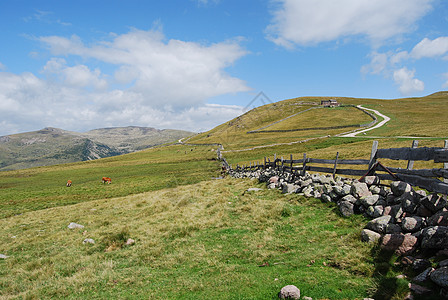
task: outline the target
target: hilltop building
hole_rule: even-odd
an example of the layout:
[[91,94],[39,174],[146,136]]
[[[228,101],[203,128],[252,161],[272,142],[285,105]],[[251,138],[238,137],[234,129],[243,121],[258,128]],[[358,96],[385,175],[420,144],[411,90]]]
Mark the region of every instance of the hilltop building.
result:
[[336,107],[340,106],[340,103],[337,102],[337,100],[331,99],[327,100],[322,100],[321,102],[321,106],[328,107]]

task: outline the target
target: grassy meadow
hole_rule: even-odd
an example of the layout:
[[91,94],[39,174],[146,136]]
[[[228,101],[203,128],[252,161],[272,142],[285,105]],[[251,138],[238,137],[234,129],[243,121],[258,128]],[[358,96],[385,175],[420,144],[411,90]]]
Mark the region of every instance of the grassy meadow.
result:
[[[382,253],[374,246],[360,242],[360,232],[368,220],[360,216],[342,218],[334,204],[324,204],[319,200],[295,195],[282,195],[278,190],[268,190],[253,180],[213,179],[220,176],[220,166],[213,146],[172,145],[100,160],[13,171],[0,172],[0,253],[9,257],[0,261],[0,299],[276,299],[281,287],[291,284],[298,286],[303,295],[318,299],[402,299],[407,292],[408,279],[395,279],[402,271],[396,263],[397,257]],[[443,113],[448,97],[444,92],[422,98],[389,100],[338,98],[340,102],[376,109],[392,118],[387,125],[356,138],[344,138],[336,136],[348,129],[246,134],[249,130],[259,129],[310,107],[305,101],[319,102],[321,98],[314,97],[291,99],[257,108],[208,132],[199,134],[188,140],[192,143],[224,143],[224,155],[231,164],[245,164],[273,156],[301,158],[305,152],[309,157],[333,159],[338,151],[340,159],[369,158],[373,138],[378,139],[380,148],[409,147],[412,140],[400,136],[421,136],[419,146],[441,147],[448,134]],[[335,109],[315,109],[271,126],[286,129],[350,124],[370,122],[368,115],[339,108]],[[82,224],[85,228],[72,230],[67,227],[70,222]],[[390,161],[384,164],[405,167],[407,162]],[[262,192],[244,193],[250,187],[262,187]],[[112,184],[101,184],[102,176],[112,177]],[[429,167],[429,162],[416,162],[414,168]],[[267,146],[276,143],[289,143],[310,138],[308,142]],[[256,146],[264,146],[250,151],[234,151]],[[86,238],[94,239],[96,244],[82,243]],[[128,238],[135,239],[135,245],[125,245]],[[74,182],[69,189],[64,185],[69,178]]]

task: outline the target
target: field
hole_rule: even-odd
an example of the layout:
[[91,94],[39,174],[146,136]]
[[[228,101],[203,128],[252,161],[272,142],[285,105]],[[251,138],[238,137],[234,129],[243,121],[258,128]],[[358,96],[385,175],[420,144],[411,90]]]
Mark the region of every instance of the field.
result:
[[[402,299],[407,292],[408,279],[395,279],[402,271],[395,263],[397,257],[378,252],[376,246],[360,243],[360,231],[368,220],[361,216],[342,218],[334,205],[296,195],[283,195],[252,180],[220,179],[220,164],[216,159],[216,146],[172,145],[101,160],[14,171],[0,172],[0,253],[10,257],[0,260],[0,299],[109,299],[275,299],[281,287],[290,284],[298,285],[303,295],[318,299]],[[268,125],[306,108],[293,99],[258,108],[209,132],[197,135],[188,142],[202,143],[223,142],[225,158],[233,165],[262,160],[264,156],[302,156],[305,151],[310,158],[333,158],[338,151],[341,158],[369,158],[373,135],[379,140],[380,147],[409,147],[412,139],[400,137],[406,135],[428,137],[420,140],[420,146],[441,146],[448,135],[442,109],[448,96],[437,94],[426,98],[397,100],[345,99],[339,101],[377,109],[393,119],[387,125],[359,138],[342,138],[323,131],[251,134],[245,132]],[[264,146],[281,141],[289,142],[305,138],[315,138],[308,142],[236,152],[247,147]],[[300,123],[299,119],[290,118],[291,123],[275,124],[290,129]],[[341,123],[362,123],[369,120],[360,115],[359,119],[341,120]],[[72,222],[84,225],[84,229],[70,229],[66,227]],[[250,187],[262,187],[262,192],[244,193]],[[102,176],[112,177],[112,184],[101,184]],[[401,105],[412,102],[415,106],[406,108],[400,113]],[[428,120],[423,107],[427,107],[433,121]],[[68,178],[74,182],[71,188],[64,187]],[[135,245],[125,245],[128,238],[135,239]],[[332,109],[331,119],[343,109]],[[94,239],[94,244],[82,243],[87,238]],[[323,122],[309,124],[316,127]]]

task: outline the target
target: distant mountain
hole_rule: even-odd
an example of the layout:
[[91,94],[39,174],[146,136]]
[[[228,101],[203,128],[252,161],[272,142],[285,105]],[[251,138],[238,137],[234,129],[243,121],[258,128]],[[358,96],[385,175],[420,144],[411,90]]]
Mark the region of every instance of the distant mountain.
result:
[[166,129],[162,130],[146,127],[129,126],[125,127],[95,129],[85,133],[78,133],[55,128],[48,127],[38,131],[9,135],[0,137],[0,170],[11,170],[73,162],[84,161],[113,156],[129,153],[165,143],[176,141],[181,138],[189,136],[195,133],[186,131]]

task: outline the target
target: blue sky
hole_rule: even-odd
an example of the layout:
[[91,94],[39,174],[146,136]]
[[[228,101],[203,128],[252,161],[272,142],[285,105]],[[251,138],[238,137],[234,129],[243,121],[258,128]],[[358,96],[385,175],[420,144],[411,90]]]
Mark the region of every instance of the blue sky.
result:
[[0,135],[36,130],[49,126],[76,131],[85,131],[96,128],[131,125],[204,131],[235,117],[262,91],[273,101],[303,96],[345,96],[387,99],[427,95],[448,88],[448,0],[188,0],[146,1],[142,0],[50,1],[0,0]]

